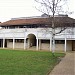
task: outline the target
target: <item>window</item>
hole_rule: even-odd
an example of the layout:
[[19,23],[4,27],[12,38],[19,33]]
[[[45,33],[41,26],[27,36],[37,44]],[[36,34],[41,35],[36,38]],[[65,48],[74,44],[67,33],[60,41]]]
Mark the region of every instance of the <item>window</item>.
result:
[[50,40],[41,40],[41,43],[50,43]]
[[55,44],[64,44],[66,42],[63,40],[55,40]]
[[15,39],[15,42],[18,43],[23,43],[25,41],[22,39]]
[[9,42],[13,42],[13,40],[11,39],[9,39]]

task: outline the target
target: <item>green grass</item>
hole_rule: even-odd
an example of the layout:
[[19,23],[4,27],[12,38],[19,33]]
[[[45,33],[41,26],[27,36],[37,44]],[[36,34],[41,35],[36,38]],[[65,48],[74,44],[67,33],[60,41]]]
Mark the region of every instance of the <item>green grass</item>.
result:
[[60,53],[56,53],[54,54],[55,56],[56,57],[52,56],[52,53],[51,52],[47,52],[33,51],[21,51],[17,50],[19,51],[15,50],[6,50],[2,49],[2,51],[0,48],[0,75],[47,75],[54,67],[59,61],[59,58],[57,57],[62,57],[66,54]]

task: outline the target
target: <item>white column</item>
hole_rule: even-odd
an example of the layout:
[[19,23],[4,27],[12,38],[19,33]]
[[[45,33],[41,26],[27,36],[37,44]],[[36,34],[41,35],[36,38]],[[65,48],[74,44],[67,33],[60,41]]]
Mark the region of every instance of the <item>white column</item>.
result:
[[24,39],[24,49],[26,49],[26,39]]
[[13,48],[14,50],[15,43],[15,39],[13,37]]
[[5,39],[3,37],[3,49],[5,46]]
[[52,39],[50,37],[50,52],[52,49]]
[[37,39],[37,43],[36,50],[38,50],[38,37]]
[[39,51],[41,48],[41,39],[39,39]]
[[66,48],[67,42],[65,37],[65,39],[65,51],[66,53]]

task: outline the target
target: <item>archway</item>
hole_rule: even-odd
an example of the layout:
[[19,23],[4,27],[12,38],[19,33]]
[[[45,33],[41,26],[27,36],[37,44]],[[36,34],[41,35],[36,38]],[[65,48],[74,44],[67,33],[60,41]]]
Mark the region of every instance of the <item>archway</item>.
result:
[[27,47],[29,48],[35,46],[36,46],[36,36],[33,34],[29,34],[27,37],[26,42],[27,40]]

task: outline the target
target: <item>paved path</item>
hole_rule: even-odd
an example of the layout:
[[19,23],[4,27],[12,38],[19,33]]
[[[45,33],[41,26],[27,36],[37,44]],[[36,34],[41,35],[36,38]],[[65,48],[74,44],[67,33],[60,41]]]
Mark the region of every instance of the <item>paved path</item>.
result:
[[56,65],[56,66],[49,75],[75,75],[75,52],[68,52],[70,53],[66,53],[66,55],[58,65]]

